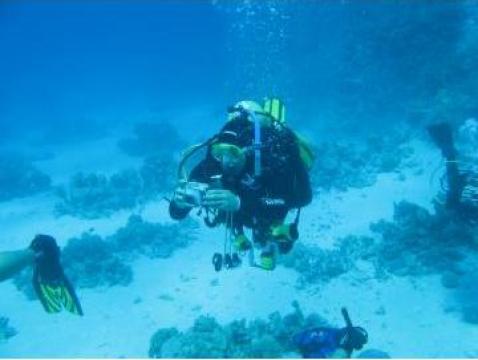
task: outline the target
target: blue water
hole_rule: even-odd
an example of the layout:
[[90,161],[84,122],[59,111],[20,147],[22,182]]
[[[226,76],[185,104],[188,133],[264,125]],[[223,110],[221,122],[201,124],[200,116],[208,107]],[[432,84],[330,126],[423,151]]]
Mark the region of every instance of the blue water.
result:
[[[168,220],[162,195],[170,195],[172,185],[166,181],[166,171],[146,180],[153,184],[147,191],[136,190],[146,182],[137,178],[152,166],[148,161],[157,144],[166,163],[154,164],[162,170],[177,163],[180,148],[213,135],[224,123],[228,106],[246,98],[259,101],[268,96],[279,96],[287,106],[288,123],[316,145],[319,168],[314,174],[314,212],[305,213],[305,240],[321,248],[332,236],[356,235],[356,228],[369,234],[369,224],[382,218],[402,225],[428,217],[418,210],[409,217],[398,214],[396,203],[406,200],[433,214],[437,186],[435,167],[443,163],[438,150],[428,141],[425,125],[446,119],[457,131],[465,120],[478,117],[478,3],[473,1],[236,0],[46,1],[0,1],[0,188],[0,227],[13,242],[1,244],[0,251],[23,246],[38,232],[51,232],[65,247],[68,239],[96,232],[100,237],[93,238],[101,251],[109,252],[105,242],[133,239],[145,247],[132,254],[117,255],[127,265],[97,273],[129,274],[128,284],[109,284],[78,291],[92,322],[105,319],[105,332],[118,335],[118,351],[112,344],[95,342],[101,333],[94,330],[83,339],[92,346],[64,344],[55,348],[49,335],[43,344],[38,336],[52,328],[62,333],[85,328],[85,321],[50,322],[37,303],[29,302],[11,281],[0,289],[22,305],[10,304],[0,311],[1,323],[12,327],[5,345],[0,334],[0,357],[36,356],[54,356],[146,356],[150,337],[158,327],[173,326],[187,330],[199,315],[212,314],[224,323],[246,316],[264,318],[273,311],[286,309],[298,297],[308,312],[316,312],[341,325],[337,297],[350,304],[358,297],[355,316],[371,328],[372,346],[399,356],[478,356],[477,346],[466,342],[440,352],[430,344],[441,340],[422,331],[413,338],[413,318],[430,306],[432,314],[419,325],[436,327],[446,318],[455,334],[463,331],[468,338],[476,336],[477,293],[458,286],[456,276],[466,273],[465,284],[476,284],[478,280],[460,267],[433,272],[416,289],[414,276],[384,280],[377,275],[369,289],[367,280],[356,280],[350,292],[342,286],[324,289],[324,297],[331,307],[322,310],[314,296],[322,296],[321,284],[309,293],[290,281],[290,269],[277,271],[286,279],[245,271],[254,278],[248,283],[235,272],[233,285],[226,309],[216,310],[212,304],[221,304],[221,286],[231,280],[226,276],[220,277],[220,285],[210,267],[210,254],[216,246],[207,241],[204,250],[185,235],[156,224]],[[98,207],[63,200],[63,213],[58,214],[58,188],[73,186],[72,177],[79,172],[98,174],[90,182],[105,182],[105,193],[97,194]],[[122,343],[121,308],[110,314],[97,309],[95,303],[108,304],[115,295],[120,306],[140,305],[131,329],[148,329]],[[442,283],[458,291],[458,303],[467,305],[463,322],[459,305],[439,306],[455,293],[443,293]],[[263,299],[248,307],[253,291],[260,292],[269,285],[278,291],[270,302]],[[177,238],[165,247],[145,241],[167,230]],[[149,280],[148,266],[154,268],[159,290],[142,295],[142,289]],[[410,295],[414,313],[400,302],[395,311],[393,285],[400,287],[399,297]],[[187,256],[192,274],[170,261],[175,251]],[[464,234],[453,228],[448,238],[476,239],[476,227]],[[129,177],[104,180],[126,169],[138,171]],[[178,314],[177,324],[163,318],[155,310]],[[154,125],[139,127],[144,133],[135,141],[134,126],[146,122]],[[148,248],[168,256],[146,260]],[[429,288],[435,292],[422,305],[416,303]],[[157,124],[166,121],[173,126],[162,134]],[[213,297],[197,296],[207,286]],[[305,276],[316,277],[315,269],[307,268]],[[400,332],[399,341],[384,328]],[[29,323],[40,319],[46,323],[36,327]],[[36,337],[30,348],[25,337]],[[169,139],[155,139],[156,132]],[[405,323],[386,322],[404,318]],[[405,212],[415,210],[402,204]],[[195,228],[185,224],[186,233]],[[181,253],[190,249],[200,254]]]
[[160,109],[197,104],[214,98],[220,93],[228,62],[224,45],[225,25],[210,4],[199,2],[191,4],[152,2],[115,4],[108,2],[91,3],[71,2],[63,4],[56,2],[27,3],[3,2],[1,6],[1,68],[2,118],[16,120],[30,124],[49,122],[62,123],[62,119],[85,114],[130,113],[146,107]]
[[414,96],[433,96],[447,77],[442,68],[457,61],[455,51],[467,18],[462,3],[419,3],[324,1],[319,2],[267,1],[262,2],[232,1],[211,3],[207,1],[123,2],[52,2],[5,1],[0,4],[0,42],[2,53],[0,60],[1,96],[0,111],[2,122],[36,124],[47,122],[61,123],[72,116],[119,113],[117,119],[121,120],[141,109],[168,109],[208,103],[218,107],[244,97],[255,98],[273,93],[291,101],[291,107],[301,119],[316,115],[322,120],[333,118],[339,107],[345,116],[373,122],[380,115],[396,119],[407,113],[403,109]]

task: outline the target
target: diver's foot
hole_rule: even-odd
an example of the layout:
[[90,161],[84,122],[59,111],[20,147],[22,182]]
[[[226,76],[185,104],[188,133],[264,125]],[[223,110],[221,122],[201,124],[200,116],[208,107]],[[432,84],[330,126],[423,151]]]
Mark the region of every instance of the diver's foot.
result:
[[242,253],[251,249],[252,245],[250,241],[248,239],[244,234],[237,235],[233,242],[234,247],[238,252]]
[[260,267],[265,270],[271,271],[275,269],[276,264],[274,252],[272,251],[263,251],[260,256]]

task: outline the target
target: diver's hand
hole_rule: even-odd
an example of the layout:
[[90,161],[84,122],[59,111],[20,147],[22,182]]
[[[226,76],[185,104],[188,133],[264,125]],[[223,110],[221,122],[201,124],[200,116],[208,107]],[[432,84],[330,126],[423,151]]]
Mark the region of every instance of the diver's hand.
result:
[[193,207],[195,205],[188,202],[186,197],[186,193],[183,187],[179,187],[175,190],[172,201],[178,208],[183,209],[189,209]]
[[30,244],[30,249],[34,252],[35,260],[35,270],[41,278],[47,281],[55,281],[63,272],[60,262],[60,250],[54,238],[48,235],[37,235]]
[[229,211],[234,212],[239,210],[241,203],[239,197],[229,190],[219,189],[213,189],[207,191],[204,199],[203,205],[208,207],[223,211]]
[[367,333],[363,328],[359,327],[353,327],[351,328],[345,328],[345,333],[343,337],[340,342],[340,346],[346,350],[351,352],[353,350],[361,350],[368,341],[368,337]]
[[48,262],[54,262],[58,261],[60,254],[60,250],[54,238],[48,235],[38,235],[31,241],[30,248],[34,253],[37,261]]

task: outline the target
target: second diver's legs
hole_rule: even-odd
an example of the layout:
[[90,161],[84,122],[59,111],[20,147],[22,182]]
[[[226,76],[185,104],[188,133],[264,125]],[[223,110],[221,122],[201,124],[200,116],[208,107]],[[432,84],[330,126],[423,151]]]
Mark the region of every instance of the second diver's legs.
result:
[[461,196],[464,186],[464,176],[460,173],[457,160],[457,151],[455,147],[451,126],[447,123],[443,122],[429,126],[427,130],[433,141],[441,151],[446,163],[446,174],[448,186],[448,190],[446,196],[446,204],[449,209],[457,209],[460,204]]

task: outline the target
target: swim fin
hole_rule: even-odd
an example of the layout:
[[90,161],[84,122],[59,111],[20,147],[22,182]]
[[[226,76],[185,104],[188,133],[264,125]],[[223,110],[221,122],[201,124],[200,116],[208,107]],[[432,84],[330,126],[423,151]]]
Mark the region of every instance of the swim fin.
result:
[[47,313],[59,313],[63,308],[71,313],[82,316],[83,314],[82,307],[70,282],[63,273],[63,269],[55,275],[55,278],[47,279],[42,276],[40,271],[35,267],[33,278],[33,285],[36,293]]
[[35,253],[36,257],[33,272],[33,287],[46,312],[51,313],[59,313],[63,308],[72,313],[78,315],[83,315],[82,307],[70,282],[66,276],[60,262],[60,250],[53,237],[46,235],[37,235],[30,246]]

